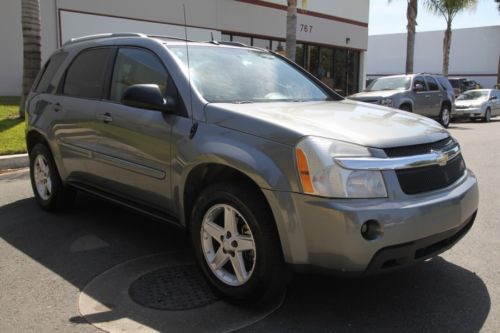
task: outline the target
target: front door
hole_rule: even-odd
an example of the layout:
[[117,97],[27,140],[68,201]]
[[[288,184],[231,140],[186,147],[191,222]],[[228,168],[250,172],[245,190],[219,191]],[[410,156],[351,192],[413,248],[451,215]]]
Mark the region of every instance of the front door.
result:
[[[428,115],[430,112],[430,96],[427,84],[423,77],[419,76],[414,79],[413,85],[414,99],[413,112],[422,115]],[[422,89],[417,89],[418,86]]]
[[143,48],[123,47],[118,49],[110,85],[109,97],[96,110],[96,126],[98,130],[98,141],[96,145],[93,164],[98,181],[115,194],[168,211],[171,207],[170,194],[170,163],[171,157],[170,136],[173,123],[176,119],[176,115],[169,115],[158,111],[126,106],[121,103],[121,96],[128,87],[135,84],[157,84],[165,95],[169,86],[169,77],[165,68],[160,59],[152,52]]
[[425,76],[428,85],[429,93],[428,91],[429,99],[429,108],[427,116],[432,117],[439,117],[441,110],[441,102],[443,99],[443,93],[440,89],[437,82],[434,78],[430,76]]

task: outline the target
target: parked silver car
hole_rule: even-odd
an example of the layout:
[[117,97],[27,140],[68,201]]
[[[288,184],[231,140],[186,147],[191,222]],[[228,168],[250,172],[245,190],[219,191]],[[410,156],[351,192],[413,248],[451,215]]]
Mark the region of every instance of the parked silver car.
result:
[[415,113],[436,119],[446,128],[450,122],[450,115],[454,109],[454,103],[455,97],[453,88],[447,79],[440,75],[422,74],[414,74],[410,75],[400,75],[383,77],[373,80],[367,88],[362,92],[350,96],[347,98],[359,101],[391,107]]
[[237,302],[254,301],[286,287],[288,266],[297,268],[314,267],[350,275],[390,271],[434,256],[448,249],[467,233],[474,221],[478,205],[478,189],[475,175],[466,168],[459,144],[443,127],[428,118],[389,108],[344,99],[297,65],[275,53],[256,48],[220,42],[187,42],[168,37],[151,37],[140,34],[115,34],[77,39],[64,45],[46,64],[27,99],[27,144],[30,160],[30,175],[35,198],[41,208],[51,211],[66,208],[75,196],[75,190],[86,191],[177,226],[188,232],[195,257],[202,272],[217,293]]
[[480,119],[485,122],[489,122],[492,116],[500,116],[500,90],[490,89],[479,89],[477,90],[470,90],[463,93],[456,99],[456,109],[452,116],[453,119],[462,118],[468,118],[471,120]]

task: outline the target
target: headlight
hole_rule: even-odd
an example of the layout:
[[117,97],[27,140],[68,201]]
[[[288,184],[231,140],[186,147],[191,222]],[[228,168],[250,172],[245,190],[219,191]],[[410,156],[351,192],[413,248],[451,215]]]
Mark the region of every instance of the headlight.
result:
[[380,171],[352,170],[343,168],[336,162],[336,158],[343,157],[367,157],[371,156],[369,150],[365,147],[340,141],[316,137],[306,137],[297,145],[296,150],[297,166],[302,187],[304,193],[326,197],[345,198],[372,198],[387,197],[387,193],[384,181]]
[[381,101],[381,105],[389,107],[393,107],[393,102],[392,98],[383,98]]

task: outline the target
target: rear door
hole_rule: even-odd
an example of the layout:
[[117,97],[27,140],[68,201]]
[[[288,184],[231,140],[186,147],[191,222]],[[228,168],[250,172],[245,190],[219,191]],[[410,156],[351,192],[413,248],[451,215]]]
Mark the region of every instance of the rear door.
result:
[[164,65],[157,55],[151,51],[143,48],[129,47],[120,47],[117,52],[108,93],[107,99],[97,106],[96,117],[97,138],[93,163],[91,167],[95,175],[95,181],[100,186],[104,186],[116,195],[167,211],[171,208],[170,193],[170,166],[171,156],[170,137],[172,126],[177,116],[158,111],[128,106],[121,103],[122,94],[130,86],[136,84],[158,84],[165,97],[170,89],[169,95],[175,94],[175,88]]
[[53,98],[53,112],[58,115],[53,120],[52,127],[66,175],[72,180],[85,180],[89,176],[87,165],[90,160],[97,141],[97,134],[94,125],[95,114],[105,91],[104,81],[111,63],[113,49],[108,47],[100,47],[85,50],[79,53],[72,61],[65,73],[58,92]]
[[441,102],[443,98],[443,93],[440,89],[437,81],[433,77],[429,76],[425,76],[429,90],[427,95],[429,107],[426,116],[433,117],[438,117],[440,113],[441,109]]

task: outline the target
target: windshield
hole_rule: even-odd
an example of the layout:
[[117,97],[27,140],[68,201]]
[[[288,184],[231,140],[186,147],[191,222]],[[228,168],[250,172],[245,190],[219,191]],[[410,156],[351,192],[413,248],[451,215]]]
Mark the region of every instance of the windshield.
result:
[[489,94],[488,91],[470,91],[462,94],[456,99],[459,100],[480,100],[487,99]]
[[[246,103],[255,102],[288,101],[323,101],[332,99],[328,94],[311,80],[280,58],[270,53],[252,49],[206,46],[189,46],[189,64],[192,85],[198,90],[207,101],[212,102]],[[168,46],[172,52],[183,65],[187,67],[186,54],[186,46]]]
[[371,91],[392,90],[409,90],[411,85],[411,77],[407,76],[403,76],[401,77],[387,77],[375,79],[367,88],[366,91]]

